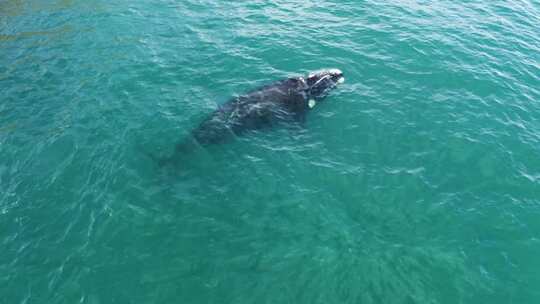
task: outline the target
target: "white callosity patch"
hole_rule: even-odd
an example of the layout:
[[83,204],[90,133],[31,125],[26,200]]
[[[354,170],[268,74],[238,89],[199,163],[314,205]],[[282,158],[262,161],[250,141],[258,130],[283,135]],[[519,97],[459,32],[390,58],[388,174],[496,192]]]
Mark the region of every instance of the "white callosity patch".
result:
[[317,75],[326,74],[342,74],[342,71],[338,69],[334,68],[330,69],[325,69],[316,71],[309,73],[308,77],[312,77]]
[[341,77],[337,82],[341,84],[342,83],[344,83],[345,79],[344,77]]
[[308,102],[308,104],[309,108],[313,108],[316,104],[316,101],[314,99],[310,99]]
[[338,69],[331,69],[327,70],[329,72],[327,73],[334,74],[342,74],[342,71]]

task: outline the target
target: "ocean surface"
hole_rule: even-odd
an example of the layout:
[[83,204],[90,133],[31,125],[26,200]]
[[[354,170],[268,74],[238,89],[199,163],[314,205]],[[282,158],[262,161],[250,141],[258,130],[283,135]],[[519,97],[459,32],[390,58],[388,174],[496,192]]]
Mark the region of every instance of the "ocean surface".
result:
[[[509,1],[337,0],[323,1],[271,0],[235,1],[201,0],[128,1],[74,0],[42,1],[0,0],[0,303],[221,303],[327,303],[491,303],[540,303],[540,2],[531,0]],[[347,81],[314,108],[302,127],[254,131],[231,142],[180,155],[179,165],[162,167],[150,155],[169,155],[202,119],[231,97],[283,78],[300,75],[323,68],[340,68]]]

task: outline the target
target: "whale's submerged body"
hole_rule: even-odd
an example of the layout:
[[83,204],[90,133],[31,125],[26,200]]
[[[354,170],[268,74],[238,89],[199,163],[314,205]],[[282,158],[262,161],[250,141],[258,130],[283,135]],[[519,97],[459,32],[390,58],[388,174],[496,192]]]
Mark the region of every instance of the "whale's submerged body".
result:
[[[329,91],[344,80],[342,72],[338,68],[311,73],[305,77],[288,78],[262,87],[232,99],[221,106],[205,119],[191,133],[192,138],[201,146],[225,142],[250,130],[255,130],[269,127],[277,123],[287,121],[303,121],[308,111],[319,101],[325,98]],[[184,145],[180,144],[177,148],[182,149]]]

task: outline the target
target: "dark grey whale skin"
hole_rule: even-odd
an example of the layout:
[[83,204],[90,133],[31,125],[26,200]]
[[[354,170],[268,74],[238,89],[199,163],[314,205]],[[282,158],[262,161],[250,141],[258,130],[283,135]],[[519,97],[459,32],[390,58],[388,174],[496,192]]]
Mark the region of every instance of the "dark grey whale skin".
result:
[[298,78],[290,78],[260,88],[243,95],[236,97],[222,105],[209,116],[200,123],[198,127],[191,132],[191,136],[195,139],[198,144],[203,145],[222,143],[227,141],[236,136],[240,136],[247,131],[266,128],[282,121],[302,121],[306,113],[309,109],[308,102],[308,87],[306,83]]
[[198,146],[207,146],[224,143],[251,130],[257,130],[270,127],[281,122],[303,122],[307,113],[310,109],[309,104],[310,98],[319,101],[325,98],[328,92],[336,86],[343,77],[342,71],[335,69],[331,69],[312,73],[304,77],[289,78],[266,85],[234,98],[220,106],[199,124],[196,128],[192,130],[189,137],[176,145],[175,153],[170,157],[158,162],[165,163],[174,159],[176,155],[194,150]]

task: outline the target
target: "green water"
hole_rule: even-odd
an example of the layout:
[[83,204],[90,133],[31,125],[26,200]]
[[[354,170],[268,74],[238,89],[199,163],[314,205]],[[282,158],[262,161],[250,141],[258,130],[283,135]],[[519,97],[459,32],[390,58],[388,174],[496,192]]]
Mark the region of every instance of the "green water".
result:
[[[195,1],[72,1],[0,0],[0,303],[409,303],[540,303],[540,7],[537,1],[298,1]],[[159,168],[147,154],[166,155],[219,103],[263,84],[323,68],[340,68],[347,81],[311,112],[303,129],[279,128],[250,134],[233,142],[184,155],[181,166],[175,170]]]

